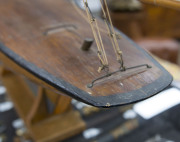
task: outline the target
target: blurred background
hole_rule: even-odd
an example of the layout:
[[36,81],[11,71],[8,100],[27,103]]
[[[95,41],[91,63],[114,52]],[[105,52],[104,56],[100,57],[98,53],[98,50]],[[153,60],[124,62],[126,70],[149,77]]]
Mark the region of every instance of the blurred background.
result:
[[[80,112],[83,119],[90,126],[84,132],[74,137],[65,140],[64,142],[94,142],[92,141],[101,142],[180,142],[180,17],[179,19],[180,12],[172,9],[156,6],[143,4],[136,0],[108,0],[108,4],[114,26],[133,40],[140,46],[152,54],[173,76],[174,80],[171,86],[156,96],[144,101],[134,104],[126,106],[109,109],[100,109],[89,106],[74,100],[72,102],[73,107]],[[23,121],[18,116],[10,99],[7,95],[5,87],[0,82],[0,142],[30,142],[32,141],[28,134],[28,131],[24,125]],[[101,17],[102,13],[100,4],[98,0],[89,0],[89,5],[94,15]],[[81,0],[75,0],[78,6],[83,9],[83,4]]]

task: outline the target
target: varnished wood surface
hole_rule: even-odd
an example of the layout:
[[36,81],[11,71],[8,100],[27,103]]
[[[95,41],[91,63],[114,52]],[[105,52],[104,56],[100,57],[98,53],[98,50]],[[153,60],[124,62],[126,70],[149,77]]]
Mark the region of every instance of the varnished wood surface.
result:
[[180,1],[178,0],[139,0],[142,2],[150,4],[153,4],[157,6],[162,6],[174,9],[179,10],[180,10]]
[[47,142],[58,141],[56,142],[63,140],[67,138],[78,134],[84,130],[85,130],[86,126],[85,122],[83,122],[81,118],[79,113],[75,111],[70,111],[69,113],[65,113],[61,115],[58,115],[49,119],[47,119],[35,125],[32,125],[29,129],[34,132],[33,135],[34,139],[38,142]]
[[[86,20],[79,14],[70,1],[66,0],[34,0],[30,1],[16,0],[13,1],[9,0],[0,0],[0,27],[1,31],[0,36],[0,50],[9,58],[19,65],[24,68],[37,77],[41,79],[57,89],[66,93],[70,96],[95,106],[103,106],[101,107],[110,106],[121,105],[144,99],[157,93],[169,85],[172,79],[168,72],[163,69],[154,59],[125,36],[121,32],[122,38],[119,42],[121,50],[122,49],[126,68],[127,67],[143,64],[149,64],[153,68],[143,72],[120,80],[118,78],[113,81],[104,83],[96,86],[91,89],[87,88],[87,84],[91,82],[94,79],[104,74],[103,73],[99,74],[97,71],[99,65],[99,61],[96,54],[97,51],[95,42],[89,52],[83,51],[80,48],[85,38],[93,38],[90,27]],[[107,56],[110,63],[110,70],[113,71],[117,70],[119,66],[114,56],[113,49],[108,38],[107,34],[103,33],[103,40],[107,52]],[[106,29],[101,21],[99,21],[102,29]],[[69,25],[66,29],[62,28],[62,25]],[[55,31],[51,27],[59,27]]]

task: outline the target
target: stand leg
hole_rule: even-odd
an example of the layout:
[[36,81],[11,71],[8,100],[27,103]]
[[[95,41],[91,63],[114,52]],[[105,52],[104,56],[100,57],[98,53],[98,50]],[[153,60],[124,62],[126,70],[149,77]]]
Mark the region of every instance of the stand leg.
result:
[[[75,111],[71,109],[71,98],[68,97],[64,95],[60,95],[51,90],[41,87],[39,87],[39,91],[37,97],[36,96],[29,87],[23,77],[22,77],[3,67],[2,66],[0,71],[1,75],[1,78],[4,84],[7,89],[8,94],[12,100],[17,111],[20,116],[24,121],[27,127],[30,134],[35,141],[40,142],[47,142],[63,140],[70,137],[83,131],[86,127],[84,122],[81,118],[79,112]],[[50,99],[53,104],[55,105],[53,113],[49,113],[47,109],[47,99]]]

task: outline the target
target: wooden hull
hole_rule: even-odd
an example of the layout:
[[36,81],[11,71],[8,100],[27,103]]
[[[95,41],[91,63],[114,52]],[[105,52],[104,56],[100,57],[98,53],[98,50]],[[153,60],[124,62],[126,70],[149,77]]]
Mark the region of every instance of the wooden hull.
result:
[[[172,79],[171,75],[145,51],[139,47],[127,37],[123,33],[119,32],[122,37],[122,39],[118,41],[123,52],[124,63],[126,67],[130,67],[143,64],[147,64],[153,67],[152,68],[136,73],[136,72],[123,78],[118,77],[122,74],[120,73],[111,81],[107,81],[94,86],[93,88],[88,88],[87,85],[95,79],[105,74],[103,72],[98,74],[99,61],[97,57],[97,51],[95,43],[94,43],[89,51],[80,50],[85,38],[93,38],[92,32],[90,26],[85,18],[80,14],[75,5],[73,5],[71,1],[63,0],[34,0],[30,1],[16,0],[0,0],[0,27],[1,31],[0,36],[0,51],[7,57],[34,76],[60,91],[72,97],[89,104],[100,107],[107,107],[128,104],[151,97],[164,89],[171,83]],[[119,65],[116,61],[114,53],[110,42],[106,33],[103,33],[102,36],[110,66],[110,71],[112,72],[118,69]],[[101,30],[105,32],[105,26],[101,20],[98,20],[100,26],[101,24]]]

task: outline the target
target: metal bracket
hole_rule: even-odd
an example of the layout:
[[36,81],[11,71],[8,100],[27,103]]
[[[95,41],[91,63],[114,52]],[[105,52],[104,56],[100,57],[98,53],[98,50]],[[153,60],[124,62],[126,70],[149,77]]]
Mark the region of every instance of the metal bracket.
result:
[[94,80],[89,84],[86,86],[89,88],[93,88],[93,87],[96,81],[97,82],[99,80],[104,79],[104,78],[112,76],[112,75],[117,73],[120,72],[125,72],[125,71],[137,68],[143,67],[144,66],[148,68],[152,68],[153,67],[147,64],[143,64],[141,65],[136,66],[125,68],[125,67],[118,70],[114,72],[109,73]]

